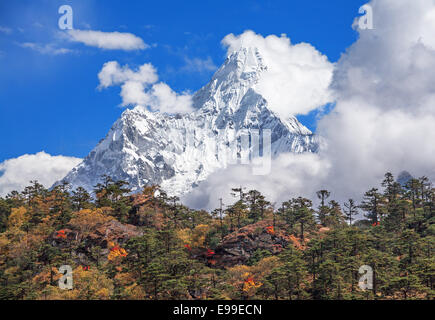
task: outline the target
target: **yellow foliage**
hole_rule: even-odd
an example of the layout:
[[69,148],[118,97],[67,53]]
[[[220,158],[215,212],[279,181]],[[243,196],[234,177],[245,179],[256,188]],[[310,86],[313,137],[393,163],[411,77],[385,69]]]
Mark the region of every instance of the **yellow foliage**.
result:
[[6,255],[8,254],[9,250],[10,242],[7,238],[6,234],[4,233],[2,234],[0,234],[0,265],[3,264],[6,259]]
[[127,272],[123,272],[125,273],[118,273],[115,275],[115,279],[122,285],[125,286],[130,284],[135,281],[134,277],[129,273]]
[[183,229],[181,229],[176,232],[178,238],[185,244],[187,244],[193,247],[203,247],[205,242],[206,236],[210,228],[209,225],[202,224],[198,224],[192,232],[189,228]]
[[114,220],[114,218],[110,216],[105,215],[101,209],[92,210],[88,209],[84,209],[75,213],[73,218],[70,220],[70,224],[74,226],[79,228],[83,232],[88,232],[94,228],[98,225]]
[[246,293],[250,296],[254,295],[257,289],[263,285],[264,284],[257,280],[256,281],[253,274],[249,272],[247,272],[243,274],[244,281],[243,290]]
[[108,258],[111,262],[112,261],[119,257],[126,257],[128,253],[122,248],[111,250],[108,256]]
[[100,209],[102,214],[105,215],[111,215],[111,213],[115,210],[111,207],[101,207]]
[[108,246],[110,249],[109,255],[108,256],[108,260],[113,261],[117,259],[118,258],[122,258],[127,256],[128,255],[127,251],[123,248],[119,247],[119,246],[114,244],[113,242],[109,241]]
[[109,299],[110,295],[110,293],[108,289],[106,288],[101,288],[96,294],[97,298],[103,300]]
[[228,269],[229,274],[235,277],[241,278],[246,272],[250,272],[250,267],[246,265],[236,265],[236,266],[229,268]]
[[238,290],[243,290],[244,286],[245,275],[250,272],[251,267],[244,265],[237,265],[235,266],[227,269],[230,277],[228,283],[233,286]]
[[47,268],[33,277],[32,280],[35,284],[44,285],[42,284],[47,283],[52,279],[54,282],[59,280],[62,276],[56,267],[52,267],[51,270]]
[[243,293],[249,297],[255,296],[256,292],[263,284],[260,280],[264,278],[278,263],[279,258],[275,257],[268,257],[263,259],[255,266],[237,265],[231,268],[227,269],[230,276],[228,283],[229,284],[235,287],[237,291],[243,291]]
[[99,270],[95,269],[83,270],[82,266],[78,266],[73,271],[73,290],[63,290],[59,288],[49,296],[46,299],[63,299],[74,300],[81,299],[79,300],[90,299],[109,299],[113,291],[114,286],[112,280],[108,278]]
[[133,283],[132,285],[125,287],[125,291],[129,298],[129,299],[133,299],[142,300],[146,298],[146,294],[144,290],[136,283]]
[[192,232],[191,240],[191,244],[192,246],[201,247],[204,245],[205,240],[208,230],[209,232],[209,227],[208,225],[200,224],[195,227],[195,228]]
[[33,198],[32,202],[34,207],[37,208],[38,211],[47,215],[50,213],[51,208],[58,206],[60,204],[55,195],[54,194],[44,197],[38,196],[34,198]]
[[135,282],[136,278],[133,274],[126,272],[122,273],[117,273],[115,276],[117,283],[125,289],[124,291],[127,296],[131,299],[145,299],[146,297],[145,293],[141,286],[140,286]]
[[20,207],[18,208],[13,208],[11,209],[11,213],[8,219],[8,228],[20,228],[24,223],[28,221],[29,217],[26,215],[27,211],[25,207]]
[[5,270],[4,273],[7,276],[11,276],[18,275],[19,268],[16,266],[12,266],[14,267],[10,267]]
[[176,231],[176,234],[179,239],[185,244],[190,244],[191,242],[190,229],[186,228],[187,229],[181,229]]
[[264,258],[258,262],[255,266],[251,267],[252,272],[259,278],[263,278],[269,275],[272,270],[277,267],[281,265],[282,263],[278,257],[276,256],[270,256],[265,258]]

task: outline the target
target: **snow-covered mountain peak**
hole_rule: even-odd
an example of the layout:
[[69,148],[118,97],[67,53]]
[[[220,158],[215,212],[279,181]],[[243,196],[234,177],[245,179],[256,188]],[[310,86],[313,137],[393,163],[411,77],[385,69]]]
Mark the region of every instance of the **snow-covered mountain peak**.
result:
[[223,64],[216,72],[209,83],[197,92],[194,96],[194,106],[198,109],[203,109],[203,111],[218,112],[225,108],[228,114],[234,113],[240,105],[242,99],[250,88],[251,90],[261,77],[261,73],[267,69],[257,48],[249,47],[238,50],[229,55]]
[[271,153],[273,157],[285,152],[316,152],[318,144],[316,137],[293,116],[282,119],[269,108],[267,100],[254,88],[267,68],[259,50],[253,47],[243,47],[229,55],[223,64],[215,73],[209,83],[195,93],[192,99],[195,109],[192,113],[174,115],[152,112],[140,106],[124,111],[120,118],[116,121],[106,136],[77,167],[72,170],[64,179],[72,184],[73,188],[80,186],[90,190],[99,182],[102,175],[106,174],[117,180],[121,179],[128,181],[133,191],[137,191],[145,185],[160,184],[170,195],[183,195],[190,191],[213,172],[228,166],[230,162],[229,153],[233,152],[231,148],[244,134],[258,131],[271,130]]
[[220,69],[216,72],[215,77],[223,78],[226,77],[225,81],[226,80],[235,81],[249,81],[247,82],[257,81],[261,71],[265,70],[266,66],[260,53],[258,49],[254,47],[243,47],[236,51],[232,52],[226,60]]

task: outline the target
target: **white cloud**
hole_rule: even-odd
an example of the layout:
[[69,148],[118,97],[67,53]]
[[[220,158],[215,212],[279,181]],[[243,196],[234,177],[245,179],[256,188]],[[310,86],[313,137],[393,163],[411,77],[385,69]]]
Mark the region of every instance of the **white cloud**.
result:
[[288,199],[299,194],[314,199],[316,190],[327,188],[333,192],[332,197],[342,202],[350,197],[360,200],[365,191],[375,186],[379,187],[385,172],[390,171],[396,175],[404,169],[417,177],[425,175],[435,181],[435,73],[430,71],[435,69],[435,39],[432,35],[435,24],[435,2],[431,0],[414,0],[411,6],[407,0],[374,0],[369,3],[373,7],[374,30],[359,30],[360,37],[343,55],[336,66],[332,86],[336,100],[336,107],[318,122],[318,132],[326,142],[317,155],[282,155],[278,161],[272,161],[272,173],[267,176],[253,176],[249,167],[231,167],[216,174],[186,198],[190,204],[211,208],[216,207],[216,194],[228,194],[231,187],[242,185],[262,191],[274,201]]
[[153,109],[158,110],[162,112],[173,113],[187,113],[193,111],[191,98],[191,94],[185,93],[179,94],[172,90],[166,83],[161,82],[152,86],[149,104]]
[[99,47],[97,48],[112,50],[124,50],[128,51],[135,50],[142,50],[150,47],[140,38],[130,33],[110,32],[106,32],[90,30],[82,30],[74,29],[68,31],[70,41],[80,42],[88,46]]
[[81,159],[73,157],[59,156],[52,156],[43,151],[35,154],[26,154],[16,158],[6,160],[0,163],[0,196],[4,196],[13,190],[22,191],[23,188],[29,185],[29,181],[33,180],[37,180],[46,187],[51,187],[53,183],[63,178],[70,170],[81,162]]
[[11,34],[13,30],[10,28],[2,26],[0,26],[0,32],[3,33],[7,34]]
[[127,65],[122,67],[115,61],[109,61],[103,65],[102,69],[98,75],[100,82],[100,88],[106,88],[115,85],[119,85],[128,81],[138,82],[144,84],[150,84],[154,83],[158,81],[158,77],[156,69],[149,62],[139,67],[138,71],[134,71],[130,69]]
[[242,34],[237,36],[231,34],[227,35],[221,42],[228,47],[228,55],[242,47],[254,47],[258,49],[268,69],[262,76],[255,89],[266,98],[271,109],[285,118],[289,115],[306,114],[332,101],[332,96],[329,87],[333,73],[333,66],[325,55],[323,55],[311,45],[307,43],[292,44],[289,38],[284,34],[279,37],[272,35],[264,37],[251,31],[246,31]]
[[174,91],[166,84],[162,82],[157,83],[158,77],[156,69],[150,64],[145,64],[139,67],[137,71],[130,69],[127,65],[122,67],[115,61],[111,61],[104,64],[98,76],[100,81],[99,88],[106,88],[110,86],[121,85],[122,106],[134,105],[133,106],[139,105],[151,108],[151,110],[169,113],[185,113],[193,111],[192,103],[190,94],[186,92],[179,94]]
[[340,188],[339,193],[350,193],[359,194],[371,186],[377,185],[385,172],[390,171],[396,174],[405,169],[417,176],[427,175],[435,179],[435,93],[435,74],[429,70],[435,70],[435,41],[433,36],[428,36],[427,30],[434,30],[435,22],[435,2],[431,0],[415,0],[411,7],[406,0],[376,0],[369,2],[373,9],[374,30],[359,30],[360,37],[342,57],[338,63],[334,77],[333,85],[337,98],[336,106],[333,112],[322,119],[318,124],[318,132],[328,141],[328,146],[323,155],[334,164],[328,178],[334,181],[335,188]]
[[251,165],[232,165],[226,168],[213,173],[209,177],[190,193],[183,197],[183,201],[189,206],[195,208],[203,208],[210,210],[218,207],[218,198],[222,197],[225,204],[228,205],[236,201],[230,194],[231,188],[235,188],[241,186],[247,189],[245,191],[253,189],[259,190],[266,196],[267,200],[277,204],[293,197],[303,196],[312,197],[319,188],[322,188],[322,182],[326,177],[328,173],[330,165],[327,161],[323,161],[319,155],[310,153],[300,154],[287,153],[281,155],[272,161],[272,171],[267,175],[261,176],[253,175]]
[[38,28],[44,28],[44,25],[38,22],[35,22],[31,25]]
[[57,47],[53,44],[49,43],[50,44],[42,44],[30,42],[25,42],[23,43],[19,43],[19,47],[20,46],[24,48],[28,48],[38,52],[42,54],[58,55],[70,53],[74,52],[73,50],[66,48],[61,48]]

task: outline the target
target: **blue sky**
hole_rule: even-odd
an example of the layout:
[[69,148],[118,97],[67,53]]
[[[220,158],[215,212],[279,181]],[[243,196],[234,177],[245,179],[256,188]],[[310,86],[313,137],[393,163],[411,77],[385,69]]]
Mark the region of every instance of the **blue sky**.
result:
[[[225,58],[225,51],[220,42],[228,33],[239,34],[248,29],[264,35],[286,33],[293,43],[308,42],[334,62],[357,39],[357,34],[351,27],[354,17],[358,16],[358,8],[367,1],[352,0],[308,1],[112,1],[93,1],[89,0],[71,1],[3,1],[0,4],[0,161],[27,153],[35,153],[43,150],[50,154],[83,157],[102,139],[123,110],[120,106],[119,86],[99,91],[97,75],[105,62],[112,60],[134,67],[150,62],[157,68],[159,78],[178,92],[185,90],[196,91],[208,81],[213,73],[212,68],[194,69],[188,62],[198,58],[219,67]],[[101,49],[67,41],[61,35],[58,25],[58,7],[67,3],[73,8],[74,29],[128,32],[140,37],[151,48],[131,51]],[[311,129],[315,129],[315,113],[297,117]],[[69,52],[55,55],[55,48],[67,48]]]

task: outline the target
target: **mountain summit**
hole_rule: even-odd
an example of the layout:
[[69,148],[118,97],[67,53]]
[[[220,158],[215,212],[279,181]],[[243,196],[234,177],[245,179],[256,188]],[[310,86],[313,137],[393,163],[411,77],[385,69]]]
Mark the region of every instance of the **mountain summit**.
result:
[[[181,195],[186,194],[215,171],[228,166],[231,161],[228,156],[231,146],[239,140],[244,133],[263,132],[270,129],[271,137],[271,152],[272,158],[283,152],[315,152],[318,147],[317,138],[293,116],[283,118],[271,111],[265,98],[256,91],[256,85],[267,68],[258,49],[251,47],[244,47],[230,54],[224,63],[216,72],[209,83],[195,93],[192,99],[195,111],[189,114],[178,114],[174,115],[152,112],[141,106],[126,110],[114,124],[106,136],[79,165],[72,169],[63,180],[69,182],[73,188],[81,186],[90,191],[100,180],[102,175],[106,174],[117,180],[128,181],[133,191],[139,191],[144,185],[159,184],[170,195]],[[239,158],[244,151],[239,148],[237,153]]]

